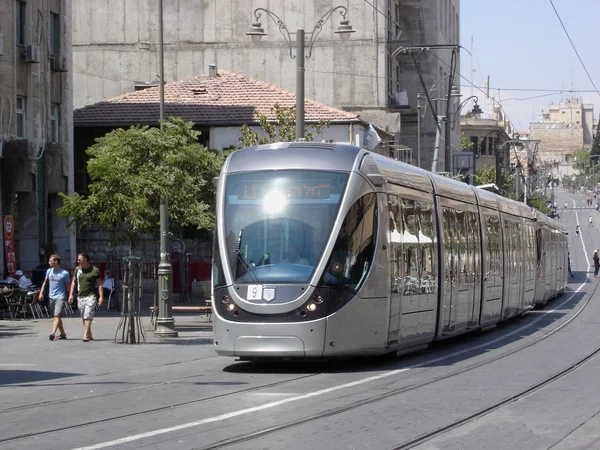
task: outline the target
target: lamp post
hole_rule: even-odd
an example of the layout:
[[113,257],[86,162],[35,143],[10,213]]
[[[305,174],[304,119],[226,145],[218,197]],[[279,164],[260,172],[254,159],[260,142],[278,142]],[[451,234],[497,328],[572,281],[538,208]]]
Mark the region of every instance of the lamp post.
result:
[[[159,301],[158,316],[156,322],[156,329],[154,335],[157,337],[177,337],[178,333],[175,328],[174,318],[172,316],[171,294],[172,282],[172,266],[169,260],[169,217],[167,200],[163,197],[159,208],[160,226],[160,260],[157,273],[158,277]],[[163,131],[164,111],[164,66],[163,43],[163,0],[159,0],[159,37],[158,35],[159,59],[160,95],[159,107],[160,115],[160,130]]]
[[[458,102],[461,96],[457,86],[452,86],[451,90],[448,95],[448,100],[446,105],[445,126],[445,171],[452,175],[454,174],[452,164],[452,149],[450,139],[451,141],[451,122],[453,123],[459,111]],[[454,118],[451,119],[452,114]]]
[[[304,104],[305,70],[304,59],[310,59],[315,41],[322,30],[323,26],[335,11],[339,10],[342,17],[340,24],[334,33],[339,34],[342,42],[346,42],[349,38],[351,33],[355,32],[346,17],[348,12],[346,7],[342,6],[337,6],[325,13],[317,23],[309,34],[310,40],[307,47],[305,40],[305,29],[297,29],[295,33],[296,37],[295,45],[296,49],[296,54],[293,53],[294,44],[292,40],[292,34],[288,29],[284,22],[275,14],[268,9],[260,8],[255,8],[254,15],[256,20],[246,34],[250,36],[255,44],[259,43],[262,37],[267,35],[259,21],[262,11],[275,22],[289,47],[290,57],[296,61],[296,140],[303,139],[305,134],[304,119]],[[305,57],[305,48],[308,48],[308,55]]]

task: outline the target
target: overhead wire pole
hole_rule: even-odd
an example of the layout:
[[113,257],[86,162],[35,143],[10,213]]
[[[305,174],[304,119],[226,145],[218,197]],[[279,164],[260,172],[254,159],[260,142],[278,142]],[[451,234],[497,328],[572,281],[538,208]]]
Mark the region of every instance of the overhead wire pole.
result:
[[[172,266],[169,259],[169,224],[168,201],[162,196],[159,209],[160,219],[160,260],[157,273],[158,277],[159,303],[159,307],[155,333],[155,337],[177,337],[178,333],[175,328],[174,318],[172,316],[171,294],[172,290]],[[160,130],[163,131],[164,111],[164,64],[163,41],[163,0],[159,0],[159,33],[158,40],[159,54],[160,104],[159,108],[160,114]]]

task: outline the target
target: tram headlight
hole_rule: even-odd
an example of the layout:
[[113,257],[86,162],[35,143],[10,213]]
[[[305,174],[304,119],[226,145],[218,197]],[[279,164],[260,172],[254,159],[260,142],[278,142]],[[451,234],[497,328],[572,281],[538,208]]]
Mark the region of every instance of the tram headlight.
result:
[[233,311],[235,309],[235,305],[231,303],[227,305],[227,309],[230,311]]
[[320,295],[318,295],[313,299],[314,303],[319,304],[323,303],[324,300],[322,296]]
[[316,310],[316,305],[313,303],[311,303],[307,305],[307,309],[312,312]]
[[230,299],[230,296],[228,294],[224,294],[222,298],[223,303],[229,303]]

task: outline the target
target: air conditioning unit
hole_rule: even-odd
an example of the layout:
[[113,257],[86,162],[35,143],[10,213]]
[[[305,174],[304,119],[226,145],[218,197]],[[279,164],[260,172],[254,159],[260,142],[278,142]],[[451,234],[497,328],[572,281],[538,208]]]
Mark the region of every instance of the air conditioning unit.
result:
[[65,72],[68,70],[67,67],[67,60],[65,56],[64,56],[59,52],[58,52],[51,56],[51,70],[57,72]]
[[38,45],[28,45],[21,49],[21,59],[23,62],[36,63],[40,63],[40,49]]

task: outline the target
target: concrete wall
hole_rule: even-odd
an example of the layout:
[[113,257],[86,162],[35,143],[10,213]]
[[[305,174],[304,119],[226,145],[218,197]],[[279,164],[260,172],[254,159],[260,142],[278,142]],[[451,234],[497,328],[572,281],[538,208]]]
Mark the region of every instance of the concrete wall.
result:
[[[13,214],[15,218],[15,230],[17,261],[23,270],[29,271],[39,263],[40,247],[55,241],[60,242],[63,255],[70,250],[70,238],[64,229],[64,223],[59,220],[46,220],[54,215],[56,207],[61,206],[55,201],[49,204],[49,193],[68,192],[69,186],[70,163],[72,159],[72,75],[70,71],[71,25],[70,0],[27,0],[26,4],[25,27],[25,46],[18,46],[15,40],[16,1],[4,1],[0,3],[0,26],[3,42],[3,52],[0,57],[0,137],[4,141],[1,168],[0,188],[2,192],[2,214]],[[50,49],[50,13],[58,14],[60,18],[59,41],[61,58],[65,58],[67,72],[53,70]],[[17,124],[16,101],[17,95],[26,98],[26,136],[17,138]],[[51,103],[60,104],[59,125],[59,139],[57,144],[51,144],[50,125]],[[39,46],[39,62],[23,62],[19,54],[33,44]],[[4,272],[3,255],[0,259],[0,278]],[[38,158],[41,154],[43,165],[38,165]]]

